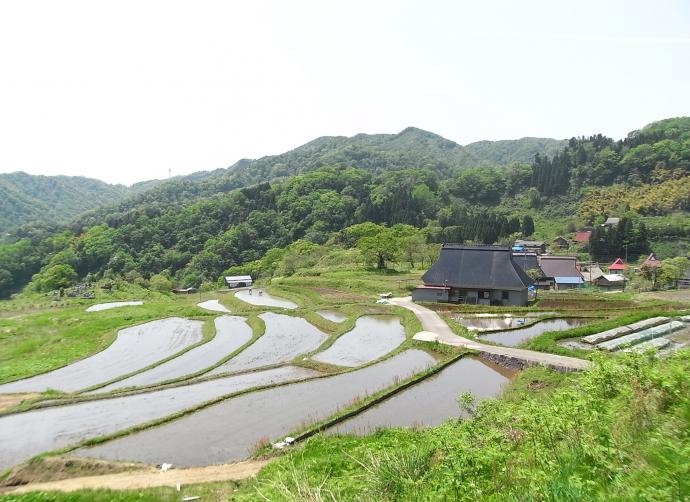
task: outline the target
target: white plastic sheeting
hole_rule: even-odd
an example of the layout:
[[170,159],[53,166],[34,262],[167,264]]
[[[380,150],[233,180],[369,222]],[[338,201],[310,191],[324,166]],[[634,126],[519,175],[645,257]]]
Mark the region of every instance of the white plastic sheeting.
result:
[[582,338],[583,341],[592,344],[598,344],[621,336],[630,334],[643,329],[650,328],[667,322],[671,319],[667,317],[654,317],[624,326],[617,327],[600,333],[593,334]]
[[648,340],[654,339],[681,329],[686,327],[685,323],[677,321],[673,321],[666,324],[654,327],[624,336],[598,344],[597,347],[608,351],[613,351],[628,346],[635,345]]
[[628,349],[623,350],[623,352],[632,352],[643,353],[649,350],[657,350],[662,349],[668,347],[672,343],[671,340],[661,337],[657,338],[643,342]]

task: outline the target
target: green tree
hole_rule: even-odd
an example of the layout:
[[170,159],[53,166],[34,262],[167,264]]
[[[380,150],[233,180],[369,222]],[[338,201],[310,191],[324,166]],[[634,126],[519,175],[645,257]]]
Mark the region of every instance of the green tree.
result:
[[377,234],[360,238],[357,242],[356,246],[363,254],[368,262],[376,263],[377,269],[385,269],[387,262],[395,260],[401,254],[400,239],[396,238],[392,230],[381,226],[381,230]]
[[77,275],[73,268],[66,264],[58,264],[48,268],[36,275],[33,280],[37,287],[41,291],[51,291],[68,287],[74,283],[78,276]]
[[170,292],[172,288],[172,282],[168,278],[161,274],[156,274],[150,278],[149,283],[152,290],[164,293]]
[[529,237],[533,234],[535,229],[534,226],[534,221],[530,215],[526,215],[522,218],[521,229],[522,233],[525,238]]

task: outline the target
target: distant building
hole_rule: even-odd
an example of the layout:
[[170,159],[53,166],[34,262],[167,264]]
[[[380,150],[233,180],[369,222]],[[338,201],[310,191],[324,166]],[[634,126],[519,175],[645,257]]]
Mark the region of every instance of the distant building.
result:
[[594,282],[605,274],[598,264],[594,264],[592,265],[588,265],[581,267],[580,271],[583,278],[586,283],[590,284],[594,284]]
[[588,242],[593,231],[589,230],[582,230],[584,231],[580,231],[576,232],[574,240],[579,243]]
[[251,276],[247,275],[241,276],[225,276],[224,280],[227,287],[231,289],[246,287],[252,286],[253,280]]
[[661,261],[657,259],[655,253],[652,252],[645,260],[642,264],[641,266],[643,267],[650,268],[657,268],[662,266],[662,265]]
[[513,246],[513,250],[517,251],[521,251],[531,253],[535,253],[538,255],[545,253],[546,249],[545,242],[541,241],[516,240]]
[[172,290],[173,293],[178,294],[190,294],[194,293],[198,290],[197,289],[193,287],[190,287],[186,288],[176,288]]
[[540,266],[544,274],[543,282],[544,286],[559,290],[576,288],[583,284],[584,280],[576,265],[576,257],[572,256],[540,256]]
[[528,301],[528,288],[532,287],[532,281],[518,264],[514,261],[510,248],[497,246],[470,246],[455,244],[444,244],[441,249],[439,258],[422,277],[424,284],[414,289],[412,295],[413,301],[446,302],[504,306],[526,306]]
[[617,289],[624,290],[625,288],[626,279],[623,275],[619,274],[604,274],[593,282],[599,287],[607,289]]
[[620,272],[624,271],[626,267],[625,264],[621,258],[619,256],[608,268],[609,272]]
[[611,227],[613,226],[617,226],[620,221],[620,217],[608,217],[606,221],[601,225],[604,226]]
[[565,238],[561,236],[557,236],[553,241],[555,246],[561,249],[568,249],[569,245],[569,241]]

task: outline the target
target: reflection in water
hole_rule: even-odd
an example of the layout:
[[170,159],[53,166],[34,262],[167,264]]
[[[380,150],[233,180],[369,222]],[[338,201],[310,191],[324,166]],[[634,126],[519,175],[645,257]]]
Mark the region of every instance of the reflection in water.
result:
[[458,396],[464,392],[470,391],[477,402],[500,394],[505,386],[518,372],[500,367],[502,371],[496,371],[496,365],[488,365],[476,358],[465,357],[444,369],[439,373],[363,412],[331,428],[326,432],[331,434],[342,433],[367,434],[384,427],[410,427],[435,426],[449,419],[461,416],[461,411],[457,403]]
[[575,318],[571,319],[552,319],[541,321],[522,329],[518,329],[487,334],[479,337],[480,340],[484,340],[503,345],[512,347],[529,340],[545,332],[552,331],[561,331],[571,329],[582,325],[592,321],[589,319],[580,319]]

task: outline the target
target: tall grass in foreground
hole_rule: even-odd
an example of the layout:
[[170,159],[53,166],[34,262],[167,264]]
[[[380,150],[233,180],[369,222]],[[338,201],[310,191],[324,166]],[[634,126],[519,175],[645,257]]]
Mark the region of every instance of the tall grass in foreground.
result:
[[474,416],[462,421],[454,420],[435,428],[421,431],[391,430],[360,438],[351,436],[318,436],[307,441],[305,445],[264,468],[258,478],[233,495],[233,500],[256,500],[259,493],[266,500],[602,500],[690,500],[690,350],[684,350],[663,361],[648,355],[628,355],[614,359],[596,354],[592,370],[578,374],[556,375],[542,368],[527,369],[503,398],[481,402],[474,410]]

